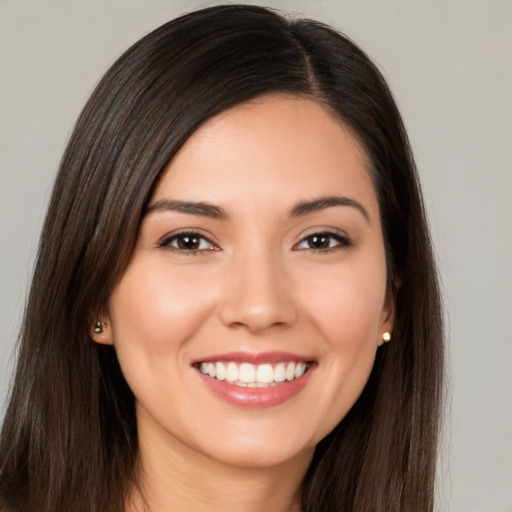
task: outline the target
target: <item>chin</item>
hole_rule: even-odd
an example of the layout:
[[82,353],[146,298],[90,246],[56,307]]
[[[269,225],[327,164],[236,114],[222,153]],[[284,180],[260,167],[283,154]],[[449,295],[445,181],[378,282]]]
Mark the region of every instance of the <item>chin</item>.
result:
[[285,446],[281,443],[267,443],[263,447],[261,443],[249,443],[233,446],[218,452],[212,453],[211,457],[226,466],[249,469],[268,469],[274,467],[280,467],[300,460],[305,461],[309,464],[314,452],[315,446]]

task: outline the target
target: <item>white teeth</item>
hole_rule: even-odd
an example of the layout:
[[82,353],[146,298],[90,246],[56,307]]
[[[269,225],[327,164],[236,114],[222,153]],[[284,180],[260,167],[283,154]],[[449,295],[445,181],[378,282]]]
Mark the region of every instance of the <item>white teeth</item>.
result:
[[302,363],[298,363],[295,368],[295,374],[294,372],[295,378],[297,378],[301,376],[305,373],[306,367],[306,365],[305,364],[301,362]]
[[227,372],[226,367],[222,362],[218,362],[217,364],[216,362],[216,378],[219,380],[226,380]]
[[238,377],[239,373],[237,364],[233,362],[229,362],[227,366],[226,375],[226,380],[229,382],[236,382],[240,379]]
[[274,371],[271,364],[263,364],[258,366],[256,374],[256,383],[266,384],[271,383],[274,379]]
[[259,365],[255,365],[248,363],[220,362],[206,363],[204,362],[200,364],[199,368],[202,373],[218,380],[225,380],[230,383],[242,387],[268,387],[286,381],[290,381],[300,377],[307,371],[308,365],[303,362],[298,362],[278,363],[274,365],[267,363]]
[[248,383],[255,382],[256,376],[256,369],[254,365],[246,363],[241,363],[239,370],[239,381],[244,383]]
[[295,364],[293,363],[288,363],[287,367],[286,368],[286,380],[288,380],[289,381],[294,379],[295,375]]
[[278,363],[275,368],[274,371],[274,380],[277,382],[284,382],[284,381],[286,377],[286,372],[284,363]]

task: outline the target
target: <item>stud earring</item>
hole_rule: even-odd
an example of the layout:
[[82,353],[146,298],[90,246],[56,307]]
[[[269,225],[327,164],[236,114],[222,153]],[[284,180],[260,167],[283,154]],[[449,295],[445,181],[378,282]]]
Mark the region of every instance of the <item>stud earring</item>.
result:
[[106,325],[104,322],[100,321],[97,321],[93,329],[95,334],[102,334]]
[[391,334],[389,332],[385,332],[382,334],[382,338],[383,342],[387,343],[388,342],[391,340]]

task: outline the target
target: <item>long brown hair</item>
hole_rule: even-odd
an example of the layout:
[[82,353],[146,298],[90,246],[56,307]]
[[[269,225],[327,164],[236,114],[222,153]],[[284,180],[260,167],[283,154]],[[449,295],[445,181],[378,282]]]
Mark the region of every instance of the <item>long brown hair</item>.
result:
[[390,289],[397,305],[393,341],[380,348],[369,381],[353,408],[332,433],[319,443],[302,487],[302,512],[356,511],[361,512],[432,511],[443,374],[443,333],[438,282],[416,170],[402,120],[384,79],[368,57],[348,38],[326,26],[310,20],[291,20],[269,9],[254,6],[228,5],[199,10],[167,23],[136,43],[106,73],[80,115],[62,160],[48,209],[20,339],[17,369],[0,441],[0,505],[13,512],[123,512],[125,496],[137,480],[136,465],[138,448],[134,398],[123,377],[113,347],[92,343],[87,334],[94,315],[102,309],[131,257],[144,210],[161,173],[186,139],[206,120],[229,107],[262,94],[283,92],[317,100],[353,130],[366,150],[380,206],[385,239]]

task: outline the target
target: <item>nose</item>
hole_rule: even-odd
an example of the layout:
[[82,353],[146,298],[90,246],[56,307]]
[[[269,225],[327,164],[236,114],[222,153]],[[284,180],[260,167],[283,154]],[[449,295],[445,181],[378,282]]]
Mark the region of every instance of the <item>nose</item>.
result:
[[282,328],[294,324],[298,319],[297,305],[294,299],[293,283],[282,263],[270,257],[253,253],[247,257],[241,258],[228,269],[225,283],[223,300],[220,309],[220,314],[222,322],[229,327],[244,328],[254,334],[262,333],[271,328]]

